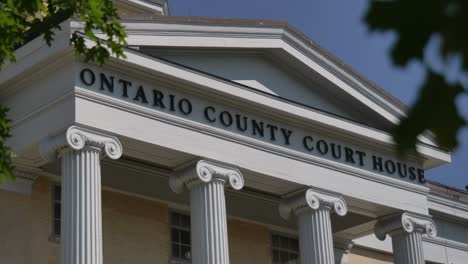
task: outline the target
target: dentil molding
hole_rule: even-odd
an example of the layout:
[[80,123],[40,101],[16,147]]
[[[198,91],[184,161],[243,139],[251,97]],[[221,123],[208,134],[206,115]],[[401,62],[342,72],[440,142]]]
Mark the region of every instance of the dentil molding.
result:
[[391,235],[395,232],[402,231],[408,233],[417,232],[426,235],[430,237],[435,237],[437,234],[437,229],[435,223],[430,215],[423,215],[412,213],[407,212],[403,213],[399,213],[390,215],[383,218],[379,220],[376,224],[374,228],[374,232],[377,238],[381,240],[385,240],[387,234]]
[[280,215],[285,219],[289,219],[293,211],[296,215],[306,210],[320,210],[324,209],[336,212],[338,215],[343,216],[347,214],[347,206],[346,202],[341,195],[313,188],[309,188],[306,192],[300,194],[279,205],[279,209]]
[[47,161],[52,161],[56,159],[60,151],[69,148],[76,150],[81,150],[86,146],[91,147],[95,147],[101,150],[105,150],[102,153],[106,156],[112,159],[117,159],[121,157],[122,153],[122,146],[119,140],[115,137],[99,132],[85,128],[76,126],[71,126],[66,131],[66,132],[53,137],[51,137],[42,142],[40,146],[40,153],[42,158]]
[[200,160],[192,164],[191,164],[179,170],[169,179],[169,183],[172,190],[177,193],[181,193],[185,187],[189,189],[195,184],[200,183],[208,183],[214,179],[217,179],[229,184],[230,187],[236,190],[242,189],[244,185],[244,178],[238,169],[222,164],[206,160]]

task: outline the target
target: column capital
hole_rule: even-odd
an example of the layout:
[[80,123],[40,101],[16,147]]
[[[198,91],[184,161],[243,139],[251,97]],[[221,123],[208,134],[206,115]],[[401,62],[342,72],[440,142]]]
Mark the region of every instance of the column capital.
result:
[[417,233],[425,234],[431,237],[435,237],[437,233],[437,229],[435,224],[431,216],[427,215],[422,215],[414,213],[404,212],[390,215],[382,218],[377,222],[374,228],[374,232],[377,238],[381,240],[385,240],[387,234],[391,235],[396,232],[402,231],[408,233],[419,232]]
[[347,211],[347,206],[346,202],[343,197],[339,194],[325,191],[313,188],[309,188],[304,192],[292,197],[285,202],[280,204],[279,208],[280,214],[284,219],[289,219],[292,212],[299,214],[305,211],[310,210],[315,210],[313,211],[324,209],[333,211],[342,216],[346,215]]
[[122,153],[122,146],[119,140],[115,137],[86,128],[75,126],[70,126],[64,133],[51,137],[43,141],[40,146],[40,153],[42,158],[47,161],[52,161],[56,159],[59,152],[68,148],[76,150],[80,150],[86,146],[95,147],[103,151],[104,155],[112,159],[117,159],[121,157]]
[[177,193],[181,193],[185,187],[189,189],[194,185],[198,183],[207,183],[215,179],[221,180],[230,185],[233,189],[238,190],[242,189],[244,185],[244,178],[239,170],[230,166],[206,160],[198,160],[198,161],[190,164],[176,171],[175,175],[170,177],[169,183],[172,190]]

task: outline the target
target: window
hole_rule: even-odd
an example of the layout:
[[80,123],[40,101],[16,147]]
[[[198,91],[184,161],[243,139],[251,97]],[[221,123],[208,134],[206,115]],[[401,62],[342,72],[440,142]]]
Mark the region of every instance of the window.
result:
[[52,215],[52,239],[57,240],[61,239],[60,238],[61,230],[61,186],[59,185],[53,185],[52,190]]
[[190,216],[182,214],[175,212],[171,212],[170,223],[171,221],[171,254],[172,258],[189,262],[191,259],[191,245],[190,222]]
[[272,248],[273,264],[296,264],[300,263],[299,260],[299,244],[297,239],[285,236],[273,234],[272,237]]

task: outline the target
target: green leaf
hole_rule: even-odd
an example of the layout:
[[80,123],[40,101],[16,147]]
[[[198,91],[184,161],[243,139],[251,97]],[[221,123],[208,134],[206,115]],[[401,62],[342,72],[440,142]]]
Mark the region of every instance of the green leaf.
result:
[[432,131],[438,144],[442,147],[451,150],[455,149],[458,146],[457,133],[462,127],[466,126],[466,122],[457,110],[456,102],[457,96],[466,92],[460,84],[449,84],[442,75],[436,73],[429,70],[428,75],[424,84],[420,91],[418,99],[408,114],[407,118],[403,119],[400,124],[395,128],[394,137],[397,144],[399,153],[403,153],[408,150],[414,149],[418,135],[427,130]]

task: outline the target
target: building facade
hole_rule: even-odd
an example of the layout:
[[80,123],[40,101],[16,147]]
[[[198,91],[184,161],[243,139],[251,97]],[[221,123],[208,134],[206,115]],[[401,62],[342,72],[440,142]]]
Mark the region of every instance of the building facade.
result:
[[9,107],[13,138],[8,143],[18,155],[15,159],[17,182],[0,184],[0,263],[192,263],[196,264],[247,263],[435,263],[460,264],[468,262],[468,193],[425,180],[424,171],[450,162],[450,154],[437,146],[430,134],[421,135],[415,152],[400,159],[394,151],[390,131],[405,114],[406,106],[334,57],[287,23],[275,21],[184,17],[171,17],[165,1],[115,0],[128,35],[124,59],[112,59],[102,66],[77,60],[69,42],[72,32],[82,29],[82,24],[73,20],[64,21],[51,48],[39,36],[16,50],[16,63],[7,63],[0,73],[0,103]]

